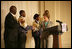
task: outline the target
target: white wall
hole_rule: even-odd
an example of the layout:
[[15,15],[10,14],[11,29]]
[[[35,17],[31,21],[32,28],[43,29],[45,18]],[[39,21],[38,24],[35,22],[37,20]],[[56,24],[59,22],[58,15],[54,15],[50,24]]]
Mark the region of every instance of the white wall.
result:
[[63,22],[67,23],[68,27],[68,32],[65,33],[61,36],[62,40],[62,47],[66,48],[70,48],[71,46],[71,1],[61,1],[60,4],[60,18]]

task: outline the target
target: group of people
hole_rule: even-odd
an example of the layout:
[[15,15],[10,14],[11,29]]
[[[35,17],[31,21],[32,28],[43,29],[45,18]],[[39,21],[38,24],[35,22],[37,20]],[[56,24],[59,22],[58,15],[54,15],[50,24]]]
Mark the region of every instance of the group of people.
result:
[[[39,14],[35,14],[33,18],[34,20],[33,25],[32,26],[28,25],[27,24],[25,20],[26,14],[24,10],[20,10],[19,14],[20,14],[19,18],[17,20],[15,15],[17,11],[17,8],[15,6],[11,6],[10,9],[10,11],[7,15],[5,19],[5,27],[4,36],[5,48],[25,48],[26,41],[27,37],[26,39],[26,35],[29,29],[30,30],[32,31],[32,35],[34,38],[35,44],[35,48],[44,48],[44,44],[46,48],[52,48],[53,46],[53,35],[47,33],[47,31],[45,31],[45,29],[50,27],[54,25],[53,24],[50,20],[50,15],[48,10],[45,10],[45,11],[43,15],[44,21],[40,21],[40,15]],[[44,42],[45,39],[46,42]],[[51,47],[48,46],[50,45]],[[49,43],[50,43],[51,44],[49,44]]]

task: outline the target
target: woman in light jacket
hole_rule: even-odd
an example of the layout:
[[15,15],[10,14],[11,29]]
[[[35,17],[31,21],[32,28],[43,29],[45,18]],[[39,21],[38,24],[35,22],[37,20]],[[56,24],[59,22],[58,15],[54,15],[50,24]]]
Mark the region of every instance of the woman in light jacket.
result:
[[[45,48],[53,48],[53,35],[48,33],[47,31],[44,31],[45,29],[53,26],[53,24],[50,20],[50,15],[48,10],[45,10],[44,14],[43,15],[44,20],[41,24],[42,31],[41,38],[41,49],[42,47],[43,49],[45,44]],[[45,39],[45,43],[44,41]]]

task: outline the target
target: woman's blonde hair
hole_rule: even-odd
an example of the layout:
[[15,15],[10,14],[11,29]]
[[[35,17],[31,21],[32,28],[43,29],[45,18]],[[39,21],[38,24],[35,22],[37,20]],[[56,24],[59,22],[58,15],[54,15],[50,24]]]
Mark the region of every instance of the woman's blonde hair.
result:
[[50,18],[50,14],[48,10],[45,10],[44,14],[42,15],[48,17],[49,20]]

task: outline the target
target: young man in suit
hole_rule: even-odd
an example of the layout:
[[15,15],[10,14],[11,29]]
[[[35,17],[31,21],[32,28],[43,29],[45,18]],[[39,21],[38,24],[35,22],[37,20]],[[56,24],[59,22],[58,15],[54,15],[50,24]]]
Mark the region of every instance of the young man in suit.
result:
[[40,29],[40,25],[39,18],[40,20],[39,14],[35,14],[34,17],[35,22],[34,20],[33,25],[34,30],[33,28],[33,33],[32,33],[35,40],[35,48],[40,48],[40,36],[41,34]]
[[18,31],[19,23],[18,23],[15,15],[17,11],[17,8],[15,6],[11,6],[10,9],[10,11],[7,15],[5,19],[5,25],[4,38],[5,44],[5,48],[17,48],[18,46]]

